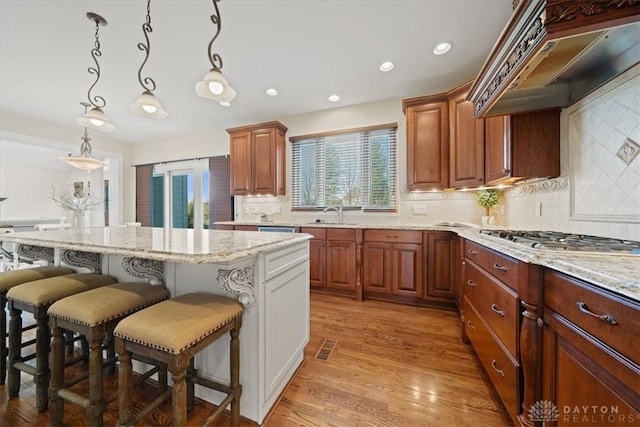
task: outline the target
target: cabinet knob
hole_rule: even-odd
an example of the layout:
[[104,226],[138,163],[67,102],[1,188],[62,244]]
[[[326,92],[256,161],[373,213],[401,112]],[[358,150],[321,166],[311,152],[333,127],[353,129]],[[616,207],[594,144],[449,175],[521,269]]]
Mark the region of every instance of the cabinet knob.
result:
[[468,280],[467,279],[466,284],[471,287],[476,287],[476,283],[470,280]]
[[497,263],[494,263],[492,267],[503,272],[505,272],[509,269],[508,268]]
[[605,314],[599,315],[589,310],[585,302],[577,302],[578,307],[581,312],[590,316],[594,317],[611,325],[615,325],[618,324],[618,323],[613,316],[609,314]]
[[477,252],[474,250],[470,249],[466,252],[470,255],[477,255]]
[[476,330],[475,326],[471,321],[467,321],[467,325],[473,330]]
[[503,377],[505,376],[504,371],[498,368],[497,366],[497,362],[494,358],[491,363],[492,368],[501,376]]
[[491,310],[495,313],[501,316],[502,317],[504,317],[505,313],[504,311],[499,309],[496,304],[492,304],[491,306]]

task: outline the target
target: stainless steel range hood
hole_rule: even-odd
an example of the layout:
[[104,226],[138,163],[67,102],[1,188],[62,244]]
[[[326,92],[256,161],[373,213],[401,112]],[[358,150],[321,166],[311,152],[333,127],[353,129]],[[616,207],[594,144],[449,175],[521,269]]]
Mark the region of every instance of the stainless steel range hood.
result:
[[502,115],[548,108],[569,106],[602,85],[640,62],[640,6],[632,1],[603,2],[593,1],[539,0],[521,2],[501,36],[471,89],[468,99],[474,103],[476,116]]

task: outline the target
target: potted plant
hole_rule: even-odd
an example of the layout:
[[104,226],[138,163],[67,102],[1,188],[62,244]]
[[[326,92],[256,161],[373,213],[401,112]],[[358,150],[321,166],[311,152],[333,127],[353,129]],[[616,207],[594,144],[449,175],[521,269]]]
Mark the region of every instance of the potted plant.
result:
[[73,213],[73,228],[82,228],[87,226],[86,212],[98,208],[101,204],[101,202],[91,194],[82,192],[80,193],[66,190],[58,192],[52,186],[50,199],[54,201],[58,206]]
[[482,225],[495,225],[496,220],[495,217],[490,215],[490,209],[499,203],[500,199],[500,193],[495,189],[486,189],[478,191],[476,195],[478,204],[483,207],[484,207],[486,211],[486,215],[482,217]]

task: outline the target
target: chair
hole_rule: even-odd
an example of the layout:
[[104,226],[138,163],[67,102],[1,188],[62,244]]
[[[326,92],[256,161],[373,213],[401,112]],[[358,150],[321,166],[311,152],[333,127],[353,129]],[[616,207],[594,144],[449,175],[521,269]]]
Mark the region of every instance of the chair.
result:
[[[241,388],[239,374],[240,369],[239,332],[242,321],[242,306],[234,300],[206,293],[190,293],[167,300],[135,313],[122,320],[114,330],[115,344],[120,363],[118,374],[119,414],[119,426],[134,425],[148,414],[170,396],[172,400],[173,425],[177,427],[187,426],[187,407],[193,405],[195,384],[219,391],[227,395],[207,421],[206,425],[214,420],[231,404],[231,427],[239,427]],[[164,393],[141,411],[134,415],[132,408],[132,353],[154,359],[166,364],[168,371],[172,373],[173,386],[171,390]],[[230,333],[230,385],[224,384],[200,376],[193,367],[193,356],[227,333]]]
[[[52,333],[51,376],[49,392],[50,418],[51,426],[62,426],[65,400],[85,407],[92,427],[99,427],[103,425],[103,413],[108,403],[116,398],[118,394],[105,398],[103,390],[103,364],[102,351],[105,338],[112,336],[113,330],[120,321],[133,313],[169,298],[169,291],[164,286],[155,286],[145,283],[118,283],[73,295],[59,300],[50,306],[48,311]],[[63,330],[72,331],[86,336],[89,343],[89,398],[84,397],[70,390],[65,386],[64,375],[65,364]],[[166,387],[166,369],[160,373],[159,382],[164,391]],[[74,384],[87,377],[86,373],[72,380],[68,384]],[[152,371],[147,373],[145,378],[159,371],[157,367]],[[114,359],[106,362],[115,363]],[[108,342],[114,343],[109,338]]]
[[[15,286],[41,279],[74,273],[72,269],[61,267],[48,266],[26,269],[12,270],[0,272],[0,374],[0,384],[5,384],[7,368],[6,362],[8,354],[7,349],[7,332],[6,313],[5,309],[7,301],[7,292]],[[22,328],[22,332],[32,329],[36,326],[29,326]]]
[[[36,405],[39,412],[46,411],[48,404],[47,397],[50,373],[48,361],[50,341],[49,318],[47,314],[48,308],[56,301],[68,296],[100,287],[116,283],[115,279],[107,275],[83,273],[75,273],[66,275],[42,279],[15,286],[8,290],[7,298],[10,315],[9,330],[8,334],[9,340],[8,350],[9,360],[7,383],[9,398],[15,397],[19,394],[20,386],[20,371],[25,372],[34,376],[36,387]],[[23,311],[32,313],[36,322],[35,354],[23,357],[21,353],[22,343],[22,320],[21,315]],[[25,362],[35,357],[36,361],[35,368]]]

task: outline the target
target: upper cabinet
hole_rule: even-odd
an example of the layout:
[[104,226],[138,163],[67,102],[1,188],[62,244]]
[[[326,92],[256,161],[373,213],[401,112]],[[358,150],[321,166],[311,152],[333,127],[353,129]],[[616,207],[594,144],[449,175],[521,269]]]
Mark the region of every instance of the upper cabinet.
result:
[[249,195],[253,194],[274,195],[285,195],[285,136],[287,128],[279,122],[275,121],[249,126],[227,129],[230,136],[230,183],[232,195]]
[[407,190],[428,190],[448,187],[449,169],[449,128],[448,105],[445,93],[440,95],[428,96],[403,100],[403,109],[407,118]]
[[560,109],[523,114],[492,117],[485,119],[484,123],[485,131],[485,184],[514,181],[525,178],[542,177],[554,177],[560,175]]
[[471,81],[448,93],[450,131],[449,164],[449,187],[471,187],[480,185],[484,183],[484,120],[474,118],[474,105],[466,99]]
[[531,0],[520,1],[471,88],[469,99],[475,106],[475,117],[502,115],[568,106],[638,63],[638,54],[640,47],[640,8],[637,1],[592,1],[588,2],[568,0]]

